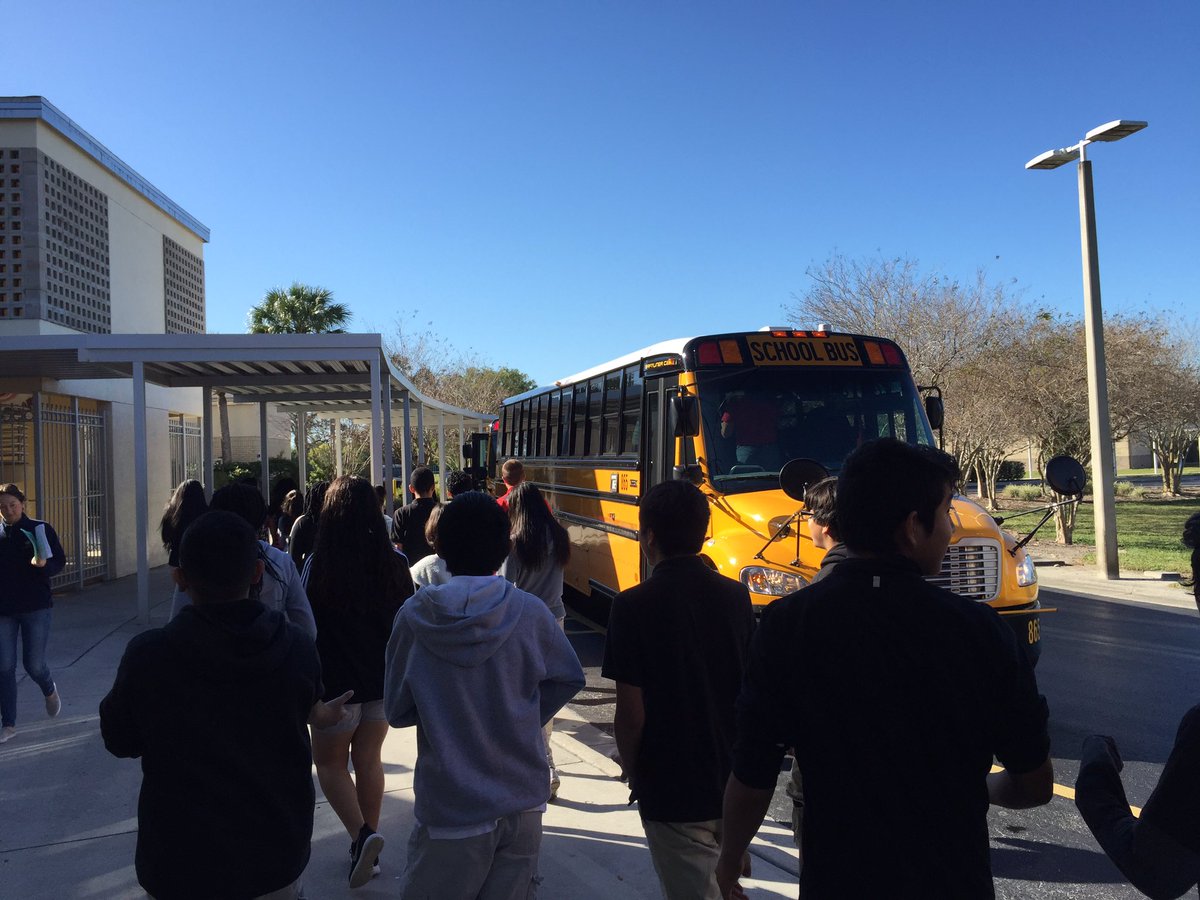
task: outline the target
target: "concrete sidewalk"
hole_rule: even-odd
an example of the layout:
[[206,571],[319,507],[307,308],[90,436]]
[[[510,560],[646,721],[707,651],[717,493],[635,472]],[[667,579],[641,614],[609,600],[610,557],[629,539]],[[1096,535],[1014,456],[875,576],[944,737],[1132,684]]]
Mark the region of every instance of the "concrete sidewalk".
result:
[[1146,604],[1153,604],[1195,612],[1196,604],[1193,595],[1177,581],[1138,573],[1122,572],[1121,577],[1115,580],[1104,579],[1094,565],[1063,565],[1053,560],[1041,561],[1035,560],[1039,584],[1042,589],[1100,598]]
[[[57,597],[47,657],[64,701],[60,718],[47,720],[39,690],[19,671],[19,707],[16,737],[0,748],[0,778],[3,818],[0,834],[0,896],[18,898],[142,898],[133,867],[140,765],[108,756],[99,737],[98,704],[110,687],[126,642],[141,630],[135,619],[136,583],[131,577]],[[612,738],[567,710],[560,715],[553,740],[562,778],[559,799],[546,810],[540,868],[543,880],[539,896],[553,900],[651,898],[661,897],[636,811],[627,805],[628,789],[616,779],[618,769],[609,758],[614,749]],[[349,838],[318,789],[311,862],[303,880],[308,900],[347,896],[397,897],[413,809],[412,779],[415,754],[415,729],[391,730],[383,749],[387,784],[380,830],[387,842],[381,860],[382,874],[362,889],[351,891],[347,884]],[[752,897],[796,897],[796,854],[789,831],[767,822],[753,847],[755,878],[743,881]],[[169,608],[170,582],[166,567],[151,572],[151,596],[162,598],[152,609],[152,625],[163,625]]]

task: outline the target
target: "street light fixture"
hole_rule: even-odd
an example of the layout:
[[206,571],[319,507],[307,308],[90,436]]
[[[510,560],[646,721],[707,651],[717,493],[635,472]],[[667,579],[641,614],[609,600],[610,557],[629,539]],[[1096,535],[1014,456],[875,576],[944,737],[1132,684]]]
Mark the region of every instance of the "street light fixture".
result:
[[1026,163],[1025,169],[1053,169],[1078,159],[1078,174],[1085,316],[1090,438],[1095,509],[1095,524],[1098,567],[1105,578],[1119,578],[1114,496],[1114,477],[1115,469],[1109,413],[1103,334],[1103,327],[1091,162],[1086,159],[1085,147],[1092,142],[1110,142],[1122,139],[1146,127],[1147,121],[1117,120],[1093,129],[1076,145],[1043,153]]

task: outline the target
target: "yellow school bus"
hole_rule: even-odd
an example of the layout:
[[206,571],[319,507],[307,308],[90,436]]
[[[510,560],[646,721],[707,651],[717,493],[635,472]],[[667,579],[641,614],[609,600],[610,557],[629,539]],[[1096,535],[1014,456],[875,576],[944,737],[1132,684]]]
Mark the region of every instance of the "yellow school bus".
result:
[[[781,487],[781,471],[812,470],[811,460],[835,475],[848,453],[870,438],[891,437],[915,444],[935,444],[929,413],[940,421],[940,399],[923,402],[901,349],[891,341],[869,336],[819,331],[772,329],[669,340],[505,400],[494,429],[491,462],[517,457],[525,462],[526,476],[542,490],[572,537],[573,553],[565,577],[571,589],[602,601],[638,583],[647,573],[639,549],[637,504],[645,489],[665,479],[686,478],[695,482],[710,500],[711,521],[703,555],[720,573],[746,584],[757,607],[808,584],[823,556],[797,518],[804,504]],[[931,580],[975,601],[989,603],[1007,617],[1034,660],[1040,648],[1038,587],[1032,560],[986,511],[963,496],[952,502],[956,528],[940,574]]]

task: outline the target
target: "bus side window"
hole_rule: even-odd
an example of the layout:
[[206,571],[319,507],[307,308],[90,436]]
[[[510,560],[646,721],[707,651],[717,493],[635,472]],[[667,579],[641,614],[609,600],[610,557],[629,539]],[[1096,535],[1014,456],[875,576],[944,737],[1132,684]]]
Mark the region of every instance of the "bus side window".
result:
[[548,395],[548,435],[546,451],[548,456],[557,456],[559,452],[559,427],[560,405],[560,394],[555,390]]
[[571,451],[571,455],[575,457],[583,457],[586,452],[587,409],[588,382],[581,382],[574,387],[573,419],[573,437]]
[[624,374],[624,390],[621,420],[622,437],[620,451],[624,455],[638,455],[641,425],[643,383],[639,364],[626,367]]

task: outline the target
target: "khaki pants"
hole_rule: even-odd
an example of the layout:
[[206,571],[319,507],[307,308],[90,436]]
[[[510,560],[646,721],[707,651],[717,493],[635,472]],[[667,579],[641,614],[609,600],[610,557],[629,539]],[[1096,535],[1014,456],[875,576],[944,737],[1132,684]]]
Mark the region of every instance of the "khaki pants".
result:
[[495,829],[487,834],[457,839],[432,839],[422,825],[415,826],[408,843],[408,856],[401,892],[401,900],[458,900],[464,898],[483,900],[532,900],[537,894],[537,865],[542,833],[542,812],[524,812],[502,818]]
[[667,900],[721,900],[715,876],[715,870],[719,854],[721,833],[721,819],[681,823],[642,821],[652,860]]

